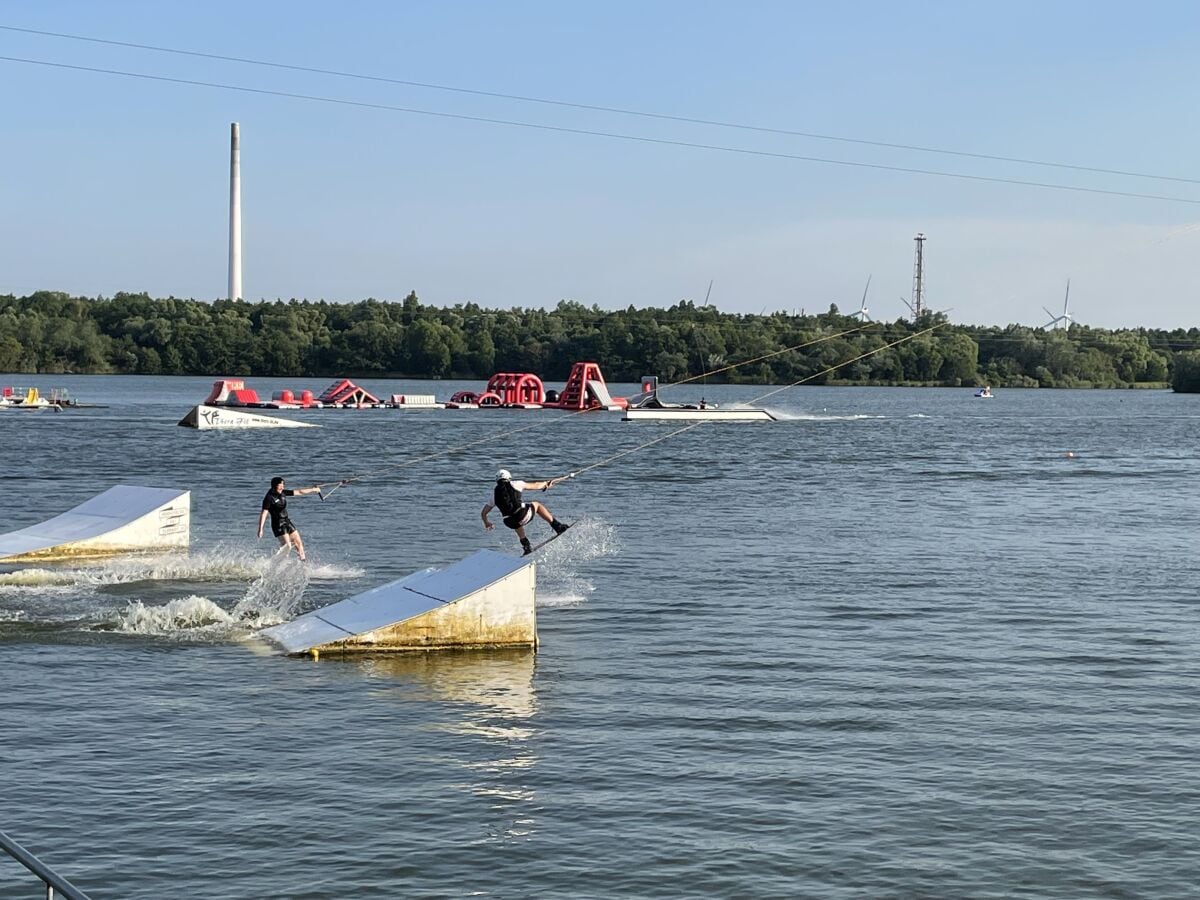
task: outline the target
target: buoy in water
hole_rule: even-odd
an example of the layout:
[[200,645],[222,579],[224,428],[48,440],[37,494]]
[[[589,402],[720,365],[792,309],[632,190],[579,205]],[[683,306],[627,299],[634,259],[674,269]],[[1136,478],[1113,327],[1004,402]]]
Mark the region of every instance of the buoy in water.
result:
[[1077,458],[1077,454],[1072,451],[1067,451],[1064,456],[1069,459],[1073,459]]

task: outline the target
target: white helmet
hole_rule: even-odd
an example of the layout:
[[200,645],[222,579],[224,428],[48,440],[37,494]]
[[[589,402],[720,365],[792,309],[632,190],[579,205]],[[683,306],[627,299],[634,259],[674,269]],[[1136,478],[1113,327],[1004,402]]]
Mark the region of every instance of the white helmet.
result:
[[498,481],[505,480],[511,480],[511,473],[506,469],[501,468],[497,473],[496,477]]

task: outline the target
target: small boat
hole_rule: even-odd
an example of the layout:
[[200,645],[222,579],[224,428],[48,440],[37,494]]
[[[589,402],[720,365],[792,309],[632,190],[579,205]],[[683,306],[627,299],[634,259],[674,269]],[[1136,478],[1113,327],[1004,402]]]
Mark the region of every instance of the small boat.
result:
[[977,398],[982,398],[986,399],[995,397],[989,385],[984,387],[975,392],[974,396]]
[[24,388],[13,388],[5,387],[0,395],[0,408],[27,410],[39,410],[52,408],[59,412],[61,407],[41,395],[36,387]]
[[673,421],[775,421],[775,417],[766,409],[754,407],[720,407],[703,399],[697,404],[666,404],[657,398],[657,377],[648,376],[642,379],[642,393],[630,398],[622,421],[648,420]]

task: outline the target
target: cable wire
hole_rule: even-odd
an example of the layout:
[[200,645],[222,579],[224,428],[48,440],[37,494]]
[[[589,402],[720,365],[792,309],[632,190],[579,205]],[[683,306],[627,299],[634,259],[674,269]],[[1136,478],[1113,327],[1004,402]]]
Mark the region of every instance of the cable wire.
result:
[[[835,365],[764,394],[747,402],[749,404],[754,404],[783,391],[831,373],[847,365],[927,334],[939,328],[944,327],[950,323],[937,323],[937,324]],[[636,446],[619,452],[551,480],[557,481],[575,478],[595,469],[606,466],[619,459],[704,425],[713,425],[713,420],[699,420]]]
[[984,183],[1001,184],[1134,199],[1200,205],[1200,199],[1098,188],[880,164],[653,137],[423,109],[214,82],[0,55],[0,61],[99,74],[105,74],[165,83],[204,87],[267,96],[385,111],[575,135],[606,138],[652,145],[694,149],[764,158],[806,162],[897,173],[921,175]]
[[454,93],[651,119],[850,144],[991,161],[1005,162],[1083,172],[1193,184],[1200,184],[1198,179],[999,155],[850,137],[664,113],[493,91],[295,64],[283,63],[237,56],[5,25],[0,25],[0,30],[228,62]]
[[[369,477],[374,477],[475,447],[495,442],[521,433],[561,422],[582,414],[594,412],[593,407],[572,411],[563,416],[538,422],[486,436],[477,440],[391,465],[372,470],[334,481],[320,482],[317,487],[334,485],[333,489],[321,495],[321,500],[325,499],[341,487]],[[824,336],[787,348],[781,352],[798,349],[843,336],[851,332],[842,333]],[[735,365],[726,367],[720,371],[760,361],[759,357]],[[560,480],[573,476],[573,474],[550,480]]]

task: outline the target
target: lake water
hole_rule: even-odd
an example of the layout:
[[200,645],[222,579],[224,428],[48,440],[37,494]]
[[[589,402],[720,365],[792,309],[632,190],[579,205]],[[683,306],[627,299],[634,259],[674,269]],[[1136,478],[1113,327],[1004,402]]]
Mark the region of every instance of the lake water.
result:
[[[768,400],[783,422],[701,426],[587,473],[544,496],[563,520],[587,516],[538,566],[540,652],[461,653],[315,662],[279,657],[228,611],[252,609],[254,624],[272,623],[427,566],[448,564],[482,547],[519,552],[510,532],[484,532],[477,516],[499,465],[531,478],[566,473],[666,434],[673,426],[545,411],[323,411],[306,414],[324,428],[240,433],[195,432],[174,423],[208,393],[210,378],[0,376],[0,382],[60,386],[109,409],[0,414],[0,532],[40,522],[119,482],[190,489],[194,498],[191,554],[0,571],[0,826],[98,900],[102,898],[677,897],[1194,897],[1200,887],[1200,642],[1196,535],[1200,398],[1161,392],[1000,391],[989,401],[962,390],[795,388]],[[277,473],[294,486],[374,472],[329,498],[291,501],[311,564],[272,562],[273,541],[254,537],[260,499]],[[0,898],[38,896],[37,880],[0,855]],[[478,384],[362,381],[369,390],[439,394]],[[324,388],[325,381],[249,379],[258,390]],[[752,398],[764,387],[707,388],[718,403]],[[492,441],[410,466],[407,461],[486,438]],[[680,388],[675,400],[699,399],[701,388]]]

